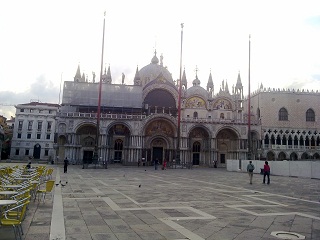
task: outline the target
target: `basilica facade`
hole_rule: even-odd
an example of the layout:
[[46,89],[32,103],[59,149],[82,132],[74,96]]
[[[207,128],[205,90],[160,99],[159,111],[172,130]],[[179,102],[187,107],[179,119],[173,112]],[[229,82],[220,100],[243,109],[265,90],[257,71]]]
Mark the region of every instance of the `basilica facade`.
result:
[[[113,84],[110,66],[102,75],[100,119],[97,132],[97,117],[99,97],[99,82],[86,80],[78,67],[73,81],[64,81],[62,104],[56,116],[56,123],[55,148],[57,157],[61,159],[67,157],[71,162],[76,163],[92,162],[96,146],[98,153],[98,161],[128,165],[135,165],[139,160],[151,165],[157,159],[161,164],[164,160],[171,163],[176,161],[177,148],[179,151],[178,164],[198,166],[216,166],[224,167],[227,159],[248,159],[248,133],[250,129],[250,148],[255,157],[262,156],[261,147],[264,135],[259,117],[252,117],[249,126],[241,78],[239,73],[230,89],[227,82],[222,81],[217,93],[214,93],[214,85],[211,73],[208,73],[207,85],[206,89],[200,86],[200,80],[196,74],[191,86],[187,85],[187,77],[184,70],[181,79],[181,94],[179,98],[179,81],[174,81],[171,74],[163,64],[163,57],[158,58],[155,52],[149,64],[140,69],[136,69],[133,85],[121,84]],[[179,99],[181,99],[180,124],[178,120]]]

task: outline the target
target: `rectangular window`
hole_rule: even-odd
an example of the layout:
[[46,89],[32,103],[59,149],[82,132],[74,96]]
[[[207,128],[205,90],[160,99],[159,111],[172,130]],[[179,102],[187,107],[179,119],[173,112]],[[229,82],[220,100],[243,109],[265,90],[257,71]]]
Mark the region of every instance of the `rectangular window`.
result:
[[49,150],[47,149],[45,149],[45,151],[44,155],[47,156],[49,155]]
[[33,113],[33,109],[30,109],[30,113]]
[[53,122],[48,122],[47,125],[47,131],[51,131],[52,123]]
[[15,155],[19,155],[19,149],[16,149],[15,151]]
[[25,149],[25,155],[28,156],[29,154],[29,149]]
[[19,121],[18,126],[18,130],[22,130],[23,125],[23,121]]
[[17,136],[18,139],[21,139],[21,133],[18,133]]
[[28,130],[32,130],[33,121],[29,121],[28,124]]
[[46,135],[46,139],[50,139],[50,136],[52,135],[48,134]]
[[52,112],[52,110],[49,110],[49,114],[53,113]]
[[38,125],[37,130],[40,131],[41,131],[42,127],[42,121],[38,121]]
[[24,109],[20,109],[20,112],[24,112]]
[[41,134],[38,133],[37,135],[37,139],[41,139]]
[[31,133],[28,133],[27,135],[27,139],[31,139]]

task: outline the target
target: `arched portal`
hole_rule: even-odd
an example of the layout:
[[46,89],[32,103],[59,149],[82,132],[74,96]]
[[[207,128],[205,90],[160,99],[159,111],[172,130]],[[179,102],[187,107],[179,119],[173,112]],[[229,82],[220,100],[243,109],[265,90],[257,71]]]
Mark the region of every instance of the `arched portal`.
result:
[[41,149],[41,148],[40,144],[36,144],[34,147],[33,156],[34,159],[40,159]]
[[108,137],[108,141],[107,145],[111,146],[110,147],[110,158],[111,158],[113,162],[120,163],[125,163],[128,157],[127,155],[126,148],[127,150],[130,144],[130,132],[129,128],[125,125],[120,123],[117,124],[114,124],[109,130],[107,135]]
[[93,161],[94,147],[95,149],[96,133],[97,129],[95,125],[91,124],[86,124],[79,127],[76,132],[77,137],[76,140],[77,144],[82,146],[81,147],[82,159],[83,164],[91,164]]
[[219,131],[216,138],[217,140],[217,148],[216,146],[217,152],[217,159],[218,163],[224,166],[226,163],[226,159],[237,159],[238,157],[237,153],[238,151],[238,143],[239,141],[237,133],[234,130],[226,128]]
[[163,163],[163,160],[169,161],[173,160],[175,147],[173,143],[174,143],[174,135],[175,131],[173,126],[171,122],[165,119],[161,118],[157,118],[147,124],[145,130],[145,144],[144,144],[146,148],[143,152],[143,156],[149,164],[152,164],[157,158],[159,163]]
[[290,160],[294,161],[297,160],[298,160],[298,155],[294,152],[293,151],[290,155]]
[[66,136],[62,135],[58,137],[58,145],[57,160],[58,162],[63,161],[63,160],[65,157],[65,145],[67,142]]
[[273,152],[269,151],[267,154],[267,159],[268,161],[275,160],[275,154]]
[[193,165],[201,165],[206,163],[206,161],[208,165],[210,158],[209,153],[210,145],[209,134],[207,130],[202,127],[195,127],[190,131],[189,138],[190,146],[192,150],[191,155],[191,161]]
[[280,152],[278,156],[278,160],[281,161],[286,160],[286,154],[284,152]]

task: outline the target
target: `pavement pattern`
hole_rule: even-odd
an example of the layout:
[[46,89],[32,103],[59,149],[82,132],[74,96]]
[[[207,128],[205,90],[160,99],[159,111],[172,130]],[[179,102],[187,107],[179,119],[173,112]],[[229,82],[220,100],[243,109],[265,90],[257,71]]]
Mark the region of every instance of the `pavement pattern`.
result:
[[[55,166],[54,177],[56,184],[53,199],[49,194],[44,202],[32,201],[23,224],[24,239],[29,240],[45,239],[56,240],[106,240],[156,240],[161,239],[180,240],[184,239],[201,240],[220,240],[293,239],[320,239],[320,179],[313,179],[271,176],[271,185],[262,184],[263,175],[253,174],[253,185],[249,184],[249,177],[247,173],[241,172],[228,172],[224,169],[205,168],[156,170],[151,167],[117,167],[111,166],[107,169],[83,169],[78,165],[70,165],[67,173],[63,173],[63,166]],[[0,240],[9,240],[14,239],[12,228],[0,227]]]

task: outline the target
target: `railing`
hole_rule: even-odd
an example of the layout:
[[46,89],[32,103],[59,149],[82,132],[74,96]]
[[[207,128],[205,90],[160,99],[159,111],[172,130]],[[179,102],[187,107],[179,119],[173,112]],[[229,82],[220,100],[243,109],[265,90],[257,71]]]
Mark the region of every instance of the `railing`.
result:
[[[248,123],[246,119],[235,119],[205,118],[194,118],[186,117],[188,118],[183,118],[180,120],[184,122],[205,123],[215,123],[224,124],[235,125],[233,124],[240,125],[247,125]],[[143,119],[147,118],[147,115],[143,114],[108,114],[102,113],[99,118],[106,119]],[[71,117],[90,118],[97,118],[97,113],[87,113],[73,112],[63,113],[61,112],[56,114],[59,117]],[[260,124],[260,120],[253,120],[252,119],[251,124],[256,125]],[[163,113],[158,113],[161,114],[166,114],[172,116],[171,114]],[[157,113],[154,113],[150,115],[153,115]]]

